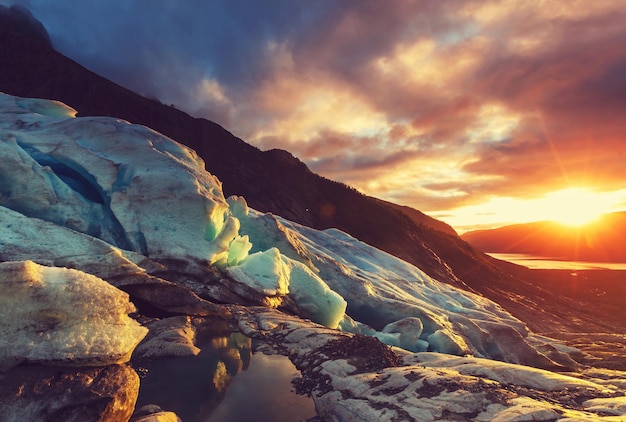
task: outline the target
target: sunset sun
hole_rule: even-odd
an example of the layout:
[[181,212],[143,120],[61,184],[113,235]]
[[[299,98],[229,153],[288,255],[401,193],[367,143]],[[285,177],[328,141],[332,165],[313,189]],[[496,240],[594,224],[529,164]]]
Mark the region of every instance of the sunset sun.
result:
[[547,194],[541,202],[545,212],[546,218],[568,226],[581,226],[592,222],[597,219],[602,215],[611,211],[612,201],[604,195],[581,188],[569,188]]
[[[566,226],[577,227],[593,222],[603,215],[624,209],[624,198],[626,194],[626,190],[603,192],[595,191],[589,188],[577,187],[555,190],[538,197],[530,198],[493,198],[484,204],[462,207],[455,210],[455,215],[446,217],[446,222],[450,223],[463,231],[474,230],[478,228],[490,228],[504,226],[508,224],[524,223],[539,221],[553,221]],[[472,222],[465,226],[464,222]]]

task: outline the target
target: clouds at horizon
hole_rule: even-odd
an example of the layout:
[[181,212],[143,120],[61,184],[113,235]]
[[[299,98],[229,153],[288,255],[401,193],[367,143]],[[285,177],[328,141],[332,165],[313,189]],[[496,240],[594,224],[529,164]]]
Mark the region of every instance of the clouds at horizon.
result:
[[626,171],[626,61],[626,11],[620,0],[587,2],[583,0],[491,1],[320,1],[304,3],[279,0],[265,2],[132,0],[123,2],[57,0],[53,2],[32,0],[15,2],[27,7],[46,27],[56,48],[85,66],[133,90],[173,104],[191,114],[214,120],[245,140],[264,149],[284,147],[322,175],[353,185],[363,192],[429,212],[441,212],[503,196],[531,198],[568,186],[585,186],[599,190],[621,190]]

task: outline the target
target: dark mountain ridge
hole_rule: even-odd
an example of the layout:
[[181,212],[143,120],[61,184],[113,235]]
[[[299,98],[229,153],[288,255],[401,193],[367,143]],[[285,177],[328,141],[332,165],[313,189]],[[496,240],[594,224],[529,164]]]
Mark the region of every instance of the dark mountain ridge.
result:
[[533,282],[530,274],[524,268],[493,259],[466,243],[446,224],[433,219],[418,211],[364,195],[346,185],[326,179],[310,171],[306,165],[285,150],[261,151],[233,135],[219,125],[205,119],[195,118],[177,109],[143,97],[103,78],[57,52],[42,38],[3,24],[0,31],[0,91],[23,97],[35,97],[59,100],[78,110],[80,115],[95,115],[112,116],[148,126],[196,150],[205,161],[207,170],[222,180],[225,195],[243,195],[253,209],[269,212],[317,229],[338,228],[365,242],[399,257],[417,266],[434,278],[483,295],[497,302],[538,331],[579,330],[612,331],[615,314],[611,309],[598,309],[590,313],[588,304],[557,296]]
[[626,246],[624,245],[623,234],[626,230],[626,212],[618,212],[605,215],[593,222],[579,227],[570,227],[551,221],[544,221],[521,224],[511,225],[489,230],[479,230],[465,233],[460,237],[484,252],[499,253],[511,253],[528,254],[565,260],[574,261],[607,262],[626,262]]
[[20,6],[15,5],[10,7],[7,7],[0,5],[0,28],[5,31],[9,31],[16,34],[39,41],[51,47],[52,45],[48,33],[42,24],[37,19],[36,20],[28,10]]

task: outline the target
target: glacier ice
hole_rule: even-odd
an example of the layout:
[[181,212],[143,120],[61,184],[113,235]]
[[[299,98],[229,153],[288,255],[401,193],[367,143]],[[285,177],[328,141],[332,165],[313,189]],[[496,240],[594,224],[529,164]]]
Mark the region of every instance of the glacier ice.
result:
[[[303,317],[308,318],[332,328],[336,328],[344,316],[347,303],[340,295],[330,289],[326,283],[316,274],[302,263],[282,255],[278,249],[274,247],[262,252],[256,252],[247,257],[241,264],[227,268],[228,273],[234,278],[248,286],[253,288],[255,292],[262,292],[268,299],[266,305],[276,307],[283,304],[283,299],[287,297],[293,302],[293,310]],[[246,297],[246,291],[239,290],[239,294]]]
[[[303,272],[286,265],[279,250],[271,245],[248,256],[253,245],[247,235],[239,236],[240,222],[236,215],[246,215],[248,208],[242,198],[229,204],[223,196],[220,180],[205,171],[203,162],[195,152],[150,129],[113,118],[99,117],[74,118],[75,111],[57,102],[0,95],[0,105],[3,113],[0,122],[0,157],[4,163],[0,171],[0,209],[13,213],[11,218],[35,218],[103,240],[124,254],[122,260],[132,256],[131,251],[164,263],[170,268],[201,280],[210,275],[209,266],[217,267],[229,274],[232,280],[226,287],[252,303],[279,306],[288,293],[291,273],[298,274],[293,292],[291,303],[308,317],[336,326],[345,309],[345,302],[316,276],[304,277]],[[56,231],[55,237],[71,237],[67,256],[75,256],[69,249],[81,248],[70,245],[88,243],[85,239]],[[14,238],[19,231],[22,238],[28,237],[21,229],[8,227],[5,232]],[[315,296],[306,295],[312,288],[320,294],[319,304],[312,303]],[[49,264],[75,261],[56,256]],[[215,293],[218,299],[232,297],[223,293]],[[200,292],[214,292],[221,287],[214,287]],[[315,286],[307,289],[305,279]],[[41,253],[38,261],[46,261]]]
[[[0,121],[0,156],[3,160],[0,204],[28,216],[47,220],[102,239],[120,248],[134,251],[156,259],[178,260],[193,268],[227,261],[229,244],[237,238],[238,222],[231,216],[218,179],[204,170],[204,164],[195,152],[150,129],[113,118],[97,117],[74,118],[59,104],[2,95],[0,99],[3,115]],[[238,261],[244,253],[230,258]]]
[[280,257],[280,251],[276,248],[271,248],[266,251],[254,253],[250,255],[240,264],[227,269],[228,273],[234,278],[266,296],[271,297],[278,297],[285,296],[288,292],[288,272],[283,263]]
[[0,262],[0,318],[3,322],[0,328],[0,365],[8,366],[22,361],[91,366],[105,365],[127,361],[135,347],[149,331],[127,315],[135,310],[127,294],[95,276],[71,269],[41,266],[30,261]]
[[[556,364],[532,346],[534,339],[522,322],[488,299],[435,280],[416,267],[393,256],[368,245],[336,229],[318,231],[278,217],[277,222],[270,237],[284,233],[283,242],[291,242],[293,254],[300,257],[301,262],[309,265],[325,283],[347,301],[347,315],[359,323],[342,322],[341,327],[348,331],[375,336],[386,343],[413,351],[434,351],[459,355],[467,354],[542,367],[550,367]],[[251,242],[255,244],[256,236],[250,235]],[[421,323],[410,322],[412,318],[418,319]],[[265,229],[270,231],[271,225],[265,224]]]
[[289,298],[293,299],[296,305],[296,313],[301,316],[312,320],[331,328],[336,328],[344,317],[347,304],[346,300],[340,295],[331,289],[321,278],[305,265],[300,262],[286,257],[281,257],[289,270],[290,279],[289,290]]
[[[0,94],[0,159],[4,160],[0,173],[0,210],[10,210],[13,219],[44,220],[61,228],[102,240],[115,248],[111,260],[141,266],[141,257],[164,266],[197,294],[227,302],[279,307],[328,326],[376,336],[389,344],[415,351],[435,351],[457,354],[467,354],[538,366],[555,364],[532,345],[536,339],[526,326],[496,304],[482,297],[434,280],[418,268],[355,239],[336,229],[316,230],[248,208],[244,198],[237,197],[225,198],[219,180],[204,169],[204,163],[194,151],[148,128],[112,118],[100,117],[74,117],[75,112],[60,103],[26,99]],[[9,225],[0,228],[3,237],[15,238],[20,230]],[[56,265],[73,262],[73,257],[58,257],[45,264]],[[86,242],[72,238],[68,250]],[[56,231],[60,244],[64,234]]]

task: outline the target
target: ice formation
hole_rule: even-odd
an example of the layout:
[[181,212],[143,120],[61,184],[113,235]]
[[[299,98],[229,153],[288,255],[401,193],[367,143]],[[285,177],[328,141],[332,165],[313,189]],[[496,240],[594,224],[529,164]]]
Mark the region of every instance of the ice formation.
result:
[[[264,214],[248,208],[242,198],[229,198],[229,202],[241,225],[241,233],[247,235],[252,245],[251,253],[273,245],[280,249],[283,259],[297,262],[332,292],[347,301],[346,316],[339,322],[342,330],[374,336],[387,344],[415,352],[434,351],[458,355],[468,354],[511,362],[547,367],[557,366],[552,358],[566,365],[571,362],[567,356],[558,352],[549,358],[536,349],[542,340],[527,331],[525,324],[488,299],[436,281],[414,266],[364,243],[337,229],[315,230],[269,214]],[[318,294],[310,298],[320,298]]]
[[99,117],[72,118],[75,112],[62,104],[1,95],[0,102],[2,109],[0,155],[4,159],[0,173],[0,189],[3,193],[1,204],[27,216],[43,219],[102,239],[122,249],[135,251],[153,258],[176,259],[194,264],[225,264],[229,259],[229,244],[238,241],[239,250],[245,249],[245,240],[237,237],[238,221],[230,216],[228,205],[223,196],[219,180],[204,170],[204,164],[195,152],[150,129],[113,118]]
[[0,348],[0,365],[7,366],[23,361],[90,366],[103,365],[127,361],[135,347],[149,331],[127,315],[136,309],[129,301],[128,295],[95,276],[71,269],[41,266],[30,261],[0,263]]
[[[272,245],[248,257],[251,246],[247,235],[239,236],[240,221],[234,214],[247,212],[247,205],[233,203],[233,211],[223,195],[220,181],[204,170],[204,164],[194,151],[150,129],[113,118],[101,117],[75,118],[75,111],[61,103],[35,99],[24,99],[2,94],[0,100],[3,115],[0,121],[0,157],[4,161],[0,173],[0,210],[15,220],[36,219],[34,226],[39,226],[55,236],[55,243],[64,237],[68,246],[64,256],[46,260],[42,249],[37,256],[39,262],[59,266],[86,251],[105,251],[105,247],[86,238],[51,228],[38,220],[106,241],[111,247],[110,261],[127,261],[139,254],[164,263],[180,272],[205,278],[208,266],[222,268],[233,278],[227,287],[244,299],[270,306],[280,306],[289,294],[289,302],[306,317],[336,327],[343,316],[345,301],[314,274],[290,261]],[[30,236],[21,225],[10,225],[2,230],[9,244],[16,245],[16,239]],[[13,246],[8,254],[16,258],[17,252]],[[85,254],[92,260],[100,253]]]
[[[318,231],[249,208],[242,197],[224,198],[220,181],[204,169],[204,164],[195,152],[148,128],[108,117],[74,117],[75,111],[60,103],[0,95],[0,160],[0,209],[14,221],[29,219],[35,222],[43,220],[72,232],[100,239],[111,246],[110,261],[125,262],[127,266],[140,265],[142,256],[166,266],[169,271],[181,274],[180,280],[194,279],[187,286],[199,294],[223,301],[280,307],[328,326],[375,336],[387,343],[413,351],[436,351],[460,355],[467,354],[545,367],[555,363],[535,348],[538,339],[527,331],[525,325],[491,301],[434,280],[417,268],[334,229]],[[24,234],[22,229],[9,224],[0,228],[0,232],[5,239],[14,239]],[[83,238],[72,237],[69,249],[89,243],[91,250],[106,249]],[[45,264],[56,265],[72,262],[73,258],[57,256]],[[63,233],[55,230],[56,242],[62,243]],[[553,358],[567,360],[555,352]]]

